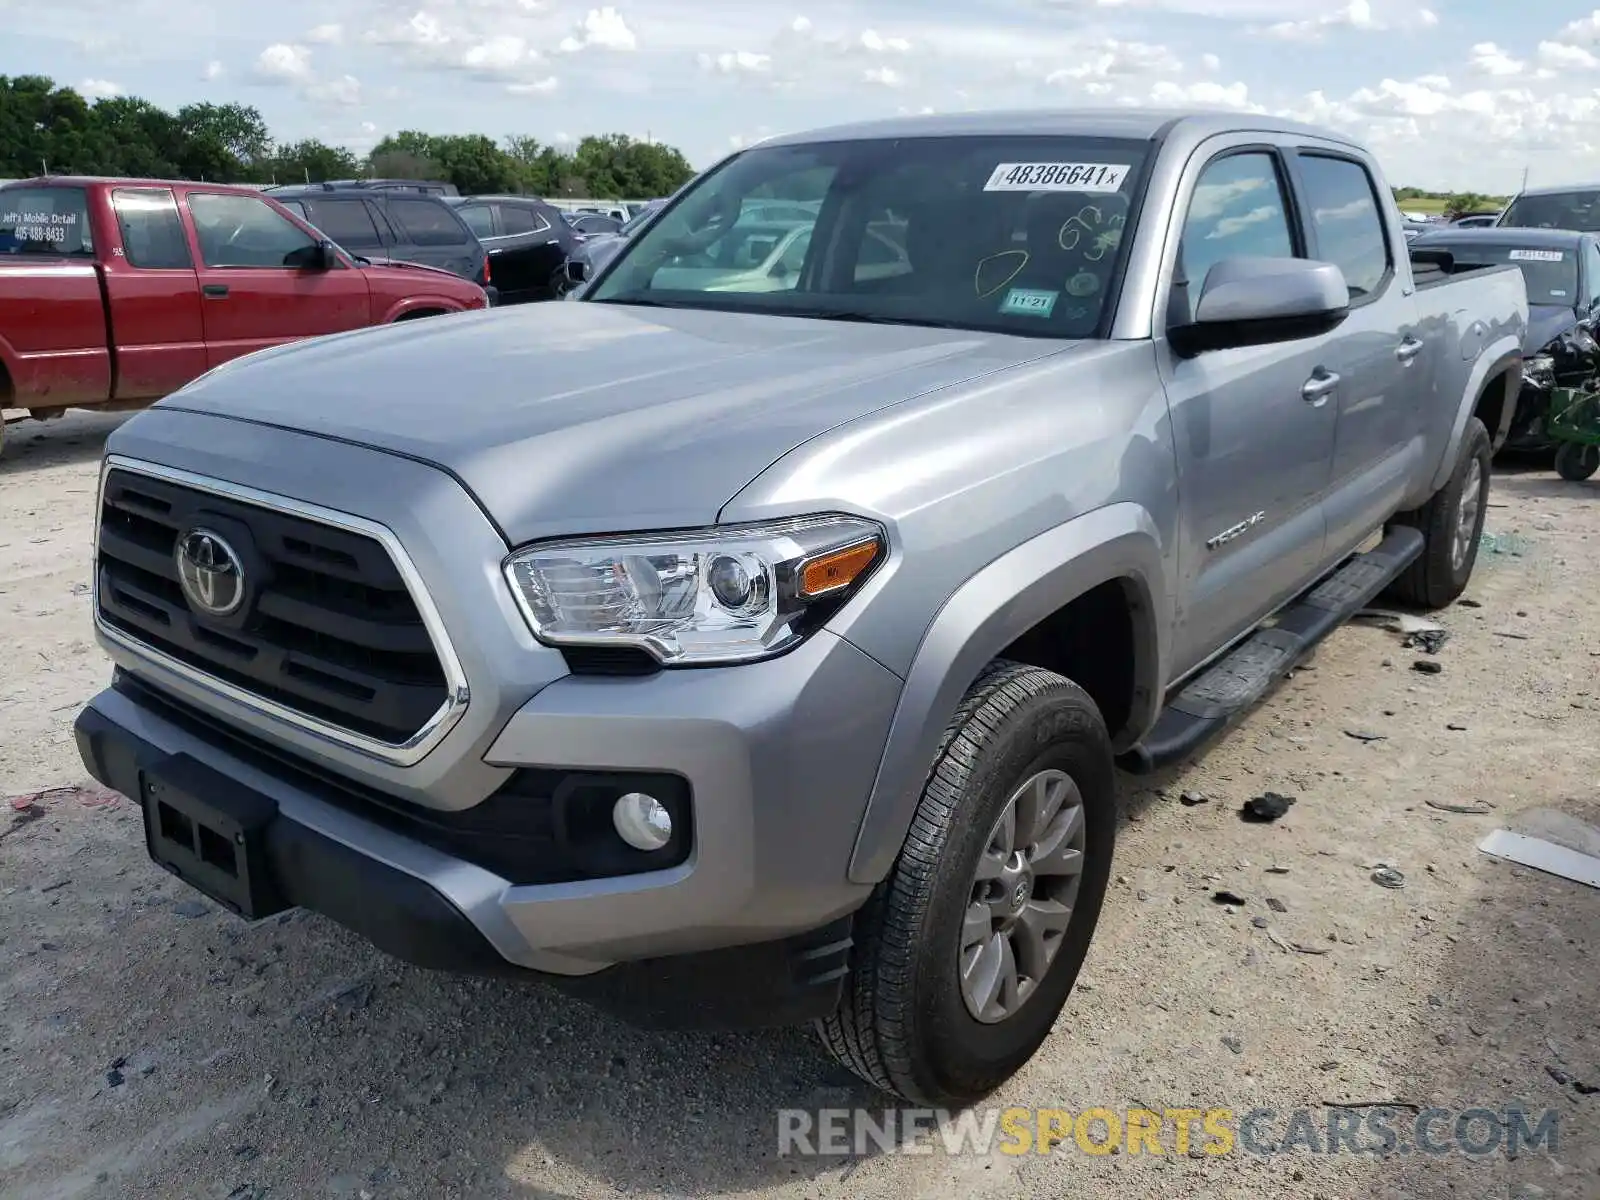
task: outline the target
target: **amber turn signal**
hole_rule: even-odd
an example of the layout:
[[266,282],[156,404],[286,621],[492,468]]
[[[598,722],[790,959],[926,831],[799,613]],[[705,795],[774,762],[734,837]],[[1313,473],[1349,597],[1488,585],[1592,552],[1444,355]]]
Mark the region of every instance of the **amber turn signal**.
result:
[[806,598],[818,597],[847,587],[861,577],[876,560],[881,549],[878,541],[868,541],[822,555],[804,564],[800,571],[799,596]]

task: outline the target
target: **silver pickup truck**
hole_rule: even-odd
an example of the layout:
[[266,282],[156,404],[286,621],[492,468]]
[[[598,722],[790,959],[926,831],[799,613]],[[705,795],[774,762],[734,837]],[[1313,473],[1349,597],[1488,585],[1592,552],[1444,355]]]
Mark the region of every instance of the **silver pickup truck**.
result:
[[815,1024],[828,1049],[872,1084],[921,1103],[962,1104],[990,1092],[1028,1060],[1049,1032],[1087,952],[1112,868],[1117,768],[1145,772],[1193,753],[1258,699],[1320,639],[1383,591],[1424,608],[1451,604],[1472,573],[1489,492],[1489,458],[1518,394],[1528,302],[1516,267],[1414,279],[1398,212],[1373,157],[1341,136],[1264,117],[1119,111],[972,114],[861,125],[772,140],[726,158],[683,191],[566,303],[449,317],[269,350],[221,367],[123,425],[108,442],[101,483],[93,611],[115,673],[75,724],[92,775],[142,802],[150,857],[235,913],[254,920],[295,905],[327,914],[395,956],[429,967],[546,980],[649,1025]]

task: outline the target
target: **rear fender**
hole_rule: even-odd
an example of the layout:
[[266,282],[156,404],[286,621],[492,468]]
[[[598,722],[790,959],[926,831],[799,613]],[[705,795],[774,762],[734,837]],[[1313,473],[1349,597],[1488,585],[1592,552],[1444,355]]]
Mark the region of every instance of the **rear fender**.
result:
[[1110,580],[1122,580],[1130,593],[1135,645],[1133,712],[1128,729],[1141,734],[1157,716],[1167,650],[1159,631],[1171,628],[1172,606],[1164,578],[1159,530],[1148,512],[1137,504],[1121,503],[1098,509],[1036,536],[988,565],[949,597],[926,631],[907,676],[853,851],[849,873],[852,883],[876,883],[887,874],[903,843],[946,726],[972,682],[1004,648],[1065,604]]
[[1508,410],[1514,407],[1521,382],[1523,363],[1521,337],[1510,336],[1499,339],[1487,346],[1479,356],[1470,373],[1451,428],[1450,437],[1430,483],[1429,494],[1435,493],[1447,483],[1454,469],[1468,422],[1490,382],[1509,370],[1515,373],[1510,382]]

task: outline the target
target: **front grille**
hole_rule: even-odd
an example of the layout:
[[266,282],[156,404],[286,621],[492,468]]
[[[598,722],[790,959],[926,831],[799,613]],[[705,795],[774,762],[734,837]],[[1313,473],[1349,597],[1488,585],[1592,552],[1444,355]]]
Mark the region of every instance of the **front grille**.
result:
[[[100,618],[106,625],[194,669],[315,720],[392,745],[403,744],[419,732],[447,701],[450,688],[433,642],[401,574],[383,545],[370,536],[175,482],[116,468],[107,472],[101,509],[97,569]],[[221,533],[242,557],[246,599],[237,612],[218,619],[197,614],[183,595],[176,556],[178,540],[197,526]]]

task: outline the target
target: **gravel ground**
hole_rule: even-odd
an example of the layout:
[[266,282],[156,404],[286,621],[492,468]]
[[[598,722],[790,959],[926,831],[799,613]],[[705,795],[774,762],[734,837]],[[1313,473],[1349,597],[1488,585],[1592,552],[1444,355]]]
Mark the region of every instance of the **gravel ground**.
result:
[[[95,460],[115,417],[75,414],[55,424],[13,426],[0,481],[0,797],[48,791],[26,811],[0,810],[0,1197],[34,1200],[95,1196],[170,1198],[756,1196],[1600,1197],[1600,1025],[1595,1018],[1600,892],[1483,857],[1474,845],[1498,825],[1581,843],[1600,814],[1600,483],[1570,484],[1532,467],[1497,474],[1486,547],[1468,600],[1440,616],[1450,635],[1425,675],[1395,632],[1367,625],[1343,629],[1204,760],[1152,780],[1126,779],[1115,882],[1083,978],[1048,1045],[995,1101],[1002,1106],[1275,1109],[1266,1136],[1282,1138],[1289,1112],[1307,1107],[1320,1131],[1339,1102],[1556,1111],[1558,1145],[1517,1155],[1189,1154],[1139,1155],[1089,1156],[1070,1140],[1053,1154],[778,1156],[776,1108],[882,1107],[884,1101],[826,1062],[805,1034],[663,1036],[640,1033],[542,989],[441,977],[394,964],[324,919],[298,913],[247,926],[200,900],[146,862],[136,811],[94,793],[72,746],[71,719],[109,673],[90,633],[87,591]],[[1268,789],[1298,797],[1288,816],[1270,826],[1241,821],[1240,804]],[[1404,873],[1401,890],[1371,881],[1380,862]]]

